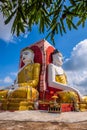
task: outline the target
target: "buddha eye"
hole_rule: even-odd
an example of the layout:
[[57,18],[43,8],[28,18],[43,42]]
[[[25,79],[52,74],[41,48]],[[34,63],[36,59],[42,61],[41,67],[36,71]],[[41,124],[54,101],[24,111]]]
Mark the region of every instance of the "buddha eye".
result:
[[29,53],[26,52],[25,54],[27,55]]

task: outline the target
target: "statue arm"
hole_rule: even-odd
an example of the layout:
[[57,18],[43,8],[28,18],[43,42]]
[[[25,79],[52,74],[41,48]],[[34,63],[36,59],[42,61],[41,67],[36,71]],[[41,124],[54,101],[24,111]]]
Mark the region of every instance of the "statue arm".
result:
[[55,81],[55,68],[53,64],[49,64],[48,67],[48,85],[51,87],[59,89],[65,91],[73,91],[77,93],[79,93],[77,89],[74,88],[69,86]]
[[54,82],[56,82],[55,79],[55,69],[53,64],[49,64],[48,67],[48,81],[49,85],[53,86]]
[[[55,68],[53,64],[49,64],[48,67],[48,83],[50,87],[58,88],[62,90],[68,90],[69,89],[68,85],[66,85],[62,83],[56,81],[55,78],[56,74],[55,73]],[[66,88],[66,86],[67,86],[67,87]]]

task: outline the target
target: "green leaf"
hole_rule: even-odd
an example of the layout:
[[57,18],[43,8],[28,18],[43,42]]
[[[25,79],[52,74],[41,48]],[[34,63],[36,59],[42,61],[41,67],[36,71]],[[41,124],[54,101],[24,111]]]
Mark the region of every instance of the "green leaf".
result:
[[77,23],[76,25],[79,26],[82,22],[82,17]]
[[71,30],[71,25],[69,19],[66,18],[66,22],[68,26],[69,30]]
[[14,34],[15,33],[17,29],[16,30],[17,24],[17,18],[15,18],[11,29],[12,34]]
[[[83,27],[85,26],[85,22],[87,19],[87,4],[86,0],[82,1],[83,0],[70,0],[68,5],[66,1],[67,0],[17,0],[4,0],[6,1],[1,1],[2,3],[0,6],[0,10],[4,17],[6,18],[5,23],[6,24],[8,24],[14,16],[12,28],[12,32],[17,34],[18,35],[22,32],[26,31],[25,30],[25,27],[28,27],[28,30],[31,31],[33,26],[33,25],[37,25],[40,33],[44,33],[45,27],[48,31],[48,35],[54,43],[55,38],[55,34],[60,33],[62,36],[64,32],[65,34],[66,32],[66,25],[68,26],[69,30],[73,29],[77,29],[77,28],[81,23]],[[78,18],[78,20],[77,25],[75,19],[73,18]]]
[[22,22],[20,22],[19,24],[20,26],[20,30],[22,31],[19,31],[24,33],[25,31],[24,26]]
[[60,18],[60,20],[61,26],[64,32],[65,34],[66,32],[66,28],[65,30],[64,24],[62,18]]
[[71,24],[74,29],[77,29],[76,25],[71,21],[70,22]]
[[15,11],[13,12],[12,13],[5,21],[5,24],[8,24],[14,15],[16,11]]

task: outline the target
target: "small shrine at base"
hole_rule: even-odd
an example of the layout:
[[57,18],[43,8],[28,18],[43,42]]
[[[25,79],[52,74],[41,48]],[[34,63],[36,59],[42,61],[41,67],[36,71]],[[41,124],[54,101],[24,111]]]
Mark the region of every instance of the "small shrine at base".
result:
[[59,50],[55,49],[52,45],[45,40],[41,40],[41,41],[35,43],[27,47],[22,49],[20,54],[19,69],[16,80],[15,79],[14,85],[10,86],[10,89],[0,90],[0,94],[1,110],[12,110],[10,111],[17,110],[38,110],[36,109],[44,110],[48,110],[48,112],[56,112],[75,111],[87,111],[87,96],[86,96],[82,98],[79,93],[74,87],[70,87],[67,82],[67,77],[62,67],[63,62],[62,59],[63,57]]

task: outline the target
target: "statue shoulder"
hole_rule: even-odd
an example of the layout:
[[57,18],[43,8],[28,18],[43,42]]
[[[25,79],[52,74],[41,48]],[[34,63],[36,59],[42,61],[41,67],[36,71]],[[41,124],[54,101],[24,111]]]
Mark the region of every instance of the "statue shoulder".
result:
[[34,64],[29,64],[25,65],[22,69],[25,69],[31,66],[35,67],[36,69],[36,67],[40,68],[40,63],[32,63]]
[[54,65],[55,64],[52,63],[48,64],[48,67],[54,67]]

